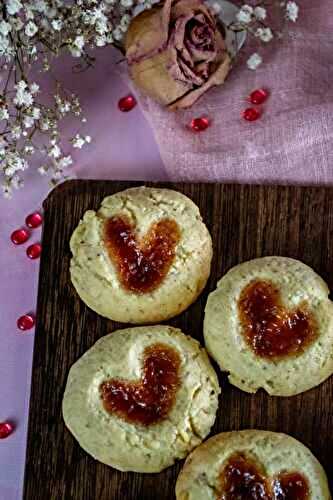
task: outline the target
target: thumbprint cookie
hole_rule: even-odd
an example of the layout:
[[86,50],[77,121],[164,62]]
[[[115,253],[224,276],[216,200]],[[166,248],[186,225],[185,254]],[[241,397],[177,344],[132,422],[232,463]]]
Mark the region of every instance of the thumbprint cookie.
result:
[[158,472],[184,457],[207,436],[214,422],[218,406],[219,384],[214,370],[205,351],[196,340],[183,334],[180,330],[167,326],[156,325],[118,330],[102,338],[75,363],[70,370],[63,400],[63,416],[66,425],[84,450],[96,459],[121,471]]
[[101,315],[119,322],[132,323],[156,323],[177,315],[194,302],[204,288],[210,273],[212,254],[212,243],[210,234],[202,220],[198,207],[186,196],[173,190],[142,187],[128,189],[105,198],[97,212],[90,210],[85,213],[83,219],[73,233],[70,243],[72,255],[70,270],[72,283],[82,300],[92,309]]
[[282,257],[265,257],[243,263],[231,269],[219,282],[216,289],[209,295],[205,311],[204,328],[204,337],[207,350],[223,370],[229,372],[229,382],[247,392],[254,393],[261,387],[271,395],[290,396],[303,392],[320,384],[333,373],[333,305],[329,298],[329,290],[326,284],[310,267],[296,260]]
[[330,496],[326,474],[320,463],[305,446],[295,439],[285,434],[254,430],[222,433],[212,437],[193,451],[188,457],[176,483],[176,500],[330,500]]

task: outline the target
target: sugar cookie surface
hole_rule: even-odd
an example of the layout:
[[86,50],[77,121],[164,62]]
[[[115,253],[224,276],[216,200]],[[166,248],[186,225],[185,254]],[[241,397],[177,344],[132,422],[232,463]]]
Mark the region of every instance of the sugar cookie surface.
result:
[[[256,499],[275,500],[279,498],[285,498],[289,500],[331,500],[326,474],[319,462],[303,444],[286,434],[255,430],[246,430],[242,431],[222,433],[212,437],[193,451],[188,457],[178,477],[176,485],[176,500],[207,500],[236,499],[243,500]],[[274,495],[274,491],[281,496]]]
[[[66,425],[84,450],[98,460],[122,471],[159,472],[185,456],[207,436],[215,419],[218,403],[219,387],[217,377],[204,350],[197,341],[185,335],[178,329],[166,326],[157,325],[118,330],[102,338],[77,361],[70,370],[63,401],[63,414]],[[145,386],[146,374],[151,377]],[[156,379],[152,383],[152,371]],[[159,357],[163,363],[156,363]],[[162,379],[158,379],[162,369]],[[132,401],[129,406],[126,400]]]
[[265,257],[243,263],[231,269],[218,283],[216,290],[209,295],[205,311],[204,328],[204,337],[207,350],[223,370],[229,372],[229,382],[247,392],[255,392],[261,387],[272,395],[289,396],[303,392],[321,383],[333,373],[333,306],[328,297],[329,293],[327,285],[311,268],[296,260],[282,257]]
[[205,285],[209,276],[212,256],[212,244],[210,234],[202,221],[198,207],[186,196],[174,190],[142,187],[125,190],[105,198],[97,212],[90,210],[85,213],[83,219],[73,233],[70,243],[71,250],[73,255],[70,268],[72,282],[81,299],[91,308],[100,314],[116,321],[131,323],[151,323],[163,321],[176,315],[184,310],[198,297]]

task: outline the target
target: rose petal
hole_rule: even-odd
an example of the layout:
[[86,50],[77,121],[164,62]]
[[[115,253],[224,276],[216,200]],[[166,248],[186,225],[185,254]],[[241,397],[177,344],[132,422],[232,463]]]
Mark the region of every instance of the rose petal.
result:
[[179,65],[179,66],[189,82],[190,82],[194,85],[198,86],[202,85],[205,81],[205,78],[202,78],[202,76],[193,71],[181,58],[179,55],[177,60]]
[[125,42],[126,56],[128,64],[132,64],[145,58],[149,58],[163,50],[167,47],[170,15],[172,0],[166,0],[162,9],[159,7],[155,7],[150,10],[146,10],[134,18],[131,23],[127,32]]
[[179,0],[178,2],[174,2],[172,6],[171,17],[172,20],[177,20],[181,16],[189,16],[192,18],[197,15],[201,13],[207,18],[207,22],[211,23],[211,25],[215,25],[215,20],[209,9],[205,6],[201,0]]
[[173,56],[170,50],[168,50],[156,55],[155,55],[153,59],[144,59],[130,67],[131,76],[134,82],[143,93],[151,97],[163,105],[167,105],[171,102],[173,102],[192,89],[192,84],[187,83],[184,81],[175,80],[171,74],[169,68],[173,60]]
[[230,56],[226,54],[224,59],[217,69],[210,77],[204,85],[190,92],[186,95],[180,98],[168,106],[168,109],[174,111],[178,109],[182,109],[187,108],[191,106],[209,89],[214,86],[222,84],[225,80],[229,72],[231,60]]

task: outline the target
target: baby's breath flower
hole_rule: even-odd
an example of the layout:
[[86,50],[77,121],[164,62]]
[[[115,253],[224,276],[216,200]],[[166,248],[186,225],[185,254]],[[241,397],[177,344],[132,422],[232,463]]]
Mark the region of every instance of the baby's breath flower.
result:
[[69,155],[62,157],[58,162],[59,168],[64,169],[70,166],[73,162],[72,157]]
[[8,110],[5,106],[1,106],[3,107],[0,107],[0,120],[8,120],[9,116]]
[[8,14],[10,15],[14,15],[18,13],[21,9],[23,6],[20,0],[6,0],[6,9]]
[[7,22],[4,20],[3,19],[0,23],[0,34],[4,37],[6,37],[9,33],[11,30],[11,25]]
[[291,21],[294,22],[296,22],[297,18],[298,18],[299,8],[296,2],[292,1],[288,1],[286,5],[286,18]]
[[243,5],[237,14],[236,17],[239,22],[244,24],[248,24],[252,21],[252,17],[254,10],[252,6],[246,4],[244,5]]
[[42,175],[46,175],[48,171],[48,167],[44,165],[41,166],[37,169],[40,174]]
[[[41,175],[49,174],[53,185],[68,176],[67,171],[73,162],[71,155],[61,149],[64,142],[61,127],[63,120],[68,116],[77,117],[81,123],[86,123],[86,117],[81,118],[82,112],[80,101],[77,96],[63,89],[60,82],[56,82],[56,90],[51,104],[46,105],[37,82],[28,79],[28,75],[37,73],[29,71],[36,61],[43,71],[49,71],[55,57],[65,51],[75,57],[83,57],[85,65],[91,62],[90,49],[119,43],[124,37],[133,16],[152,7],[158,0],[3,0],[3,9],[0,9],[0,55],[2,62],[0,73],[0,82],[9,82],[1,92],[0,109],[0,183],[5,196],[11,196],[12,191],[24,185],[20,176],[29,166],[29,161],[33,166],[32,155],[42,153],[47,159],[46,163],[39,166],[38,170]],[[234,21],[230,27],[236,31],[243,30],[267,43],[274,37],[269,24],[271,5],[280,9],[280,17],[295,22],[298,16],[298,6],[296,2],[285,0],[272,0],[268,2],[251,1],[248,5],[245,0]],[[91,136],[78,133],[70,139],[72,147],[80,149],[91,142]],[[261,63],[263,58],[255,52],[247,61],[248,68],[255,70]],[[215,14],[221,12],[221,6],[218,0],[206,0]],[[274,36],[278,39],[278,32],[274,32]]]
[[25,128],[31,128],[34,124],[34,118],[31,116],[28,115],[23,118],[23,124]]
[[24,106],[31,106],[33,102],[33,97],[31,93],[27,90],[26,91],[27,85],[28,84],[24,81],[22,80],[15,85],[16,92],[16,96],[13,100],[14,104],[19,107]]
[[39,85],[36,83],[34,82],[30,84],[29,88],[32,95],[34,95],[38,93],[39,89]]
[[254,8],[254,16],[259,20],[264,20],[266,17],[267,13],[266,8],[259,6]]
[[247,65],[249,69],[254,70],[256,70],[258,67],[262,62],[262,57],[257,53],[253,53],[247,61]]
[[25,28],[25,33],[28,37],[32,37],[37,33],[38,29],[37,25],[33,22],[32,21],[28,22]]
[[260,38],[263,42],[267,43],[273,39],[273,34],[270,28],[269,27],[267,28],[258,28],[255,33],[255,36]]
[[55,31],[60,31],[62,29],[63,25],[63,21],[60,19],[55,19],[51,21],[51,25]]
[[91,142],[91,137],[87,135],[88,136],[83,137],[82,135],[78,134],[75,135],[75,136],[71,141],[74,148],[80,149],[86,144]]
[[61,153],[61,151],[60,147],[56,144],[55,144],[49,149],[48,154],[48,156],[52,157],[56,159],[60,157]]

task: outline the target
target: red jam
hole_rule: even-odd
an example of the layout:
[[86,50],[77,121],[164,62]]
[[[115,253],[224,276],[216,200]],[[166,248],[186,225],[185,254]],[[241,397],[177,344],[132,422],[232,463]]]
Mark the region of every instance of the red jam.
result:
[[304,476],[299,473],[295,472],[293,473],[288,473],[280,474],[274,482],[274,500],[309,500],[309,488],[308,483]]
[[296,355],[303,351],[305,347],[313,341],[317,335],[317,330],[314,318],[306,308],[304,304],[293,310],[289,310],[284,307],[281,302],[279,290],[271,283],[263,281],[253,281],[242,290],[238,304],[239,314],[244,336],[247,342],[258,356],[267,358],[282,357],[289,355]]
[[165,219],[153,224],[150,228],[145,236],[138,242],[134,227],[125,216],[117,216],[106,220],[104,238],[111,260],[117,265],[119,278],[123,286],[129,290],[138,293],[143,293],[150,292],[158,287],[168,272],[172,264],[175,254],[175,250],[180,238],[180,232],[177,224],[174,220]]
[[297,472],[288,472],[282,473],[273,479],[266,476],[261,465],[257,463],[252,459],[241,453],[234,453],[229,459],[221,473],[220,491],[217,496],[218,500],[309,500],[309,488],[308,483],[304,476]]
[[269,485],[263,473],[255,462],[246,457],[242,454],[237,453],[231,456],[223,470],[221,476],[222,495],[218,497],[221,500],[270,500],[271,496],[270,497]]
[[101,384],[100,391],[104,407],[109,413],[113,413],[125,420],[131,423],[144,425],[146,426],[154,424],[166,418],[174,403],[177,391],[180,384],[180,377],[179,372],[181,360],[178,353],[172,348],[167,345],[161,343],[157,343],[145,348],[143,356],[143,372],[141,381],[129,382],[113,379],[107,381]]

